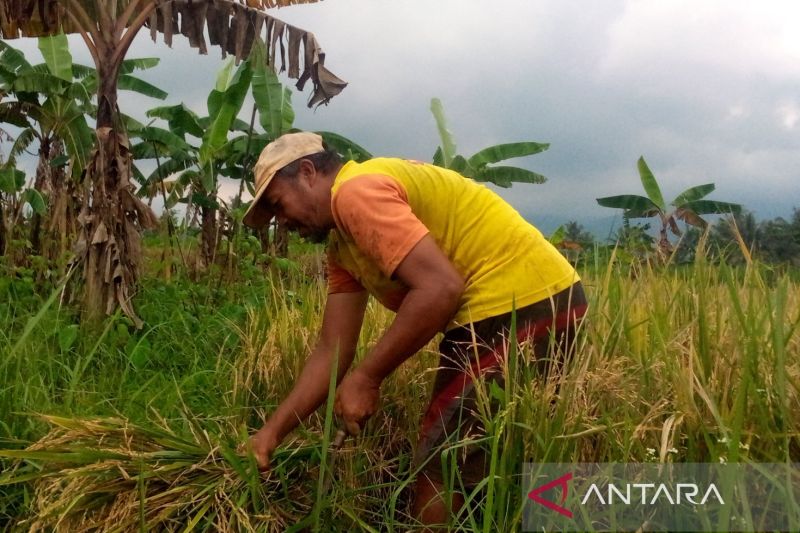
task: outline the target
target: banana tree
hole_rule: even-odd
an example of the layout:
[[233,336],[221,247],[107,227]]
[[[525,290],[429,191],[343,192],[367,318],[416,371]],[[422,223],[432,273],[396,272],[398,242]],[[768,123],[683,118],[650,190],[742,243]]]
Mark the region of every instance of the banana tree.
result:
[[[29,207],[34,216],[43,214],[46,208],[44,199],[38,191],[31,187],[26,187],[25,173],[6,161],[0,168],[0,256],[5,256],[8,251],[8,243],[14,240],[23,238],[19,230],[22,226],[19,222],[26,207]],[[11,264],[18,264],[19,257],[28,257],[28,254],[18,248],[15,255],[20,256],[12,258]]]
[[[0,121],[21,128],[10,150],[6,164],[10,170],[16,167],[18,157],[36,143],[38,162],[30,194],[36,194],[40,208],[32,210],[30,230],[27,240],[31,247],[23,257],[44,254],[51,259],[60,256],[65,246],[50,246],[43,250],[41,239],[43,222],[55,222],[55,217],[46,215],[46,203],[53,214],[55,206],[62,207],[63,199],[70,197],[66,190],[72,182],[66,178],[65,165],[68,161],[75,174],[79,174],[86,162],[91,141],[91,130],[86,122],[85,111],[90,102],[90,95],[81,81],[73,79],[71,57],[63,58],[62,67],[57,68],[53,59],[55,55],[48,53],[58,48],[51,43],[54,38],[42,38],[39,43],[47,64],[33,66],[27,62],[23,54],[4,43],[0,43],[0,91],[5,96],[0,104]],[[15,224],[11,227],[19,234],[23,228]],[[63,239],[56,238],[54,242],[63,244]]]
[[465,176],[481,182],[489,182],[504,188],[510,188],[513,182],[541,184],[545,182],[547,178],[540,174],[519,167],[494,165],[508,159],[533,155],[549,149],[549,143],[521,142],[495,145],[484,149],[467,158],[456,153],[456,145],[452,134],[448,129],[442,102],[437,98],[432,98],[431,103],[431,110],[435,119],[442,144],[437,149],[433,158],[433,164],[456,171]]
[[[149,195],[161,193],[167,206],[172,207],[178,202],[187,203],[187,217],[194,207],[221,209],[217,222],[222,228],[212,228],[209,216],[204,216],[205,254],[210,260],[218,239],[210,236],[223,235],[228,239],[227,257],[232,258],[241,227],[241,219],[248,205],[241,201],[245,188],[253,193],[252,167],[266,143],[292,130],[295,115],[291,101],[292,91],[283,85],[264,59],[268,49],[258,38],[253,44],[249,58],[234,75],[229,64],[220,72],[215,90],[208,98],[209,115],[216,116],[218,125],[214,127],[210,116],[201,118],[183,104],[148,110],[147,116],[167,121],[170,130],[149,127],[135,133],[143,141],[132,147],[137,158],[160,158],[158,168],[149,176],[139,176],[138,180],[144,184],[140,194]],[[234,81],[249,77],[254,106],[250,124],[234,118],[229,123],[229,131],[225,131],[220,115],[212,107],[217,100],[226,99],[231,105],[229,119],[241,109],[244,84],[238,86]],[[368,152],[343,136],[328,132],[320,132],[327,142],[346,157],[360,159],[369,157]],[[274,248],[275,253],[285,255],[285,228],[278,227],[273,240],[268,227],[259,233],[264,254]],[[217,197],[216,185],[220,175],[239,183],[239,192],[229,205]],[[203,139],[203,145],[198,146],[192,139]],[[166,176],[174,177],[165,183]]]
[[[168,207],[178,202],[187,203],[187,220],[195,208],[201,213],[202,256],[206,265],[213,260],[220,233],[219,223],[228,227],[229,241],[242,217],[241,197],[246,186],[252,191],[251,166],[268,142],[290,129],[294,119],[294,112],[291,106],[291,90],[283,87],[274,71],[268,67],[265,59],[266,48],[259,38],[253,45],[250,56],[234,71],[230,61],[218,74],[216,85],[207,98],[208,116],[200,117],[183,105],[156,108],[148,111],[147,116],[166,120],[170,130],[148,127],[134,133],[144,141],[134,146],[135,155],[142,158],[154,158],[159,152],[165,159],[149,177],[141,177],[141,182],[148,185],[142,191],[150,194],[160,190]],[[229,217],[219,221],[216,216],[222,202],[217,195],[220,175],[240,182],[239,192],[233,208],[226,211]],[[258,112],[260,125],[267,133],[255,132],[252,126],[237,119],[248,91],[252,92],[254,100],[254,113]],[[177,174],[177,178],[164,183],[164,177]],[[199,139],[193,145],[190,136]]]
[[[253,73],[250,58],[242,63],[234,71],[232,61],[228,62],[218,75],[215,87],[207,97],[208,116],[202,119],[182,105],[156,108],[148,111],[148,116],[167,120],[170,130],[149,126],[131,132],[142,141],[133,147],[134,155],[140,158],[159,158],[157,169],[148,177],[140,177],[143,193],[150,194],[160,190],[165,200],[165,208],[169,208],[164,179],[175,172],[181,172],[177,182],[191,194],[181,200],[197,207],[201,214],[201,257],[205,266],[213,262],[219,237],[217,213],[220,206],[217,196],[219,183],[218,178],[223,163],[229,156],[229,132],[233,129],[242,129],[242,122],[236,118],[248,93]],[[187,140],[187,136],[196,137],[199,141]],[[166,156],[162,164],[160,156]]]
[[[43,65],[29,65],[23,54],[4,43],[0,43],[0,90],[16,98],[0,103],[0,121],[7,121],[22,128],[9,154],[9,163],[14,164],[18,155],[27,149],[34,142],[38,143],[38,159],[34,187],[47,201],[48,207],[46,217],[34,211],[30,236],[33,255],[42,253],[51,259],[62,258],[77,230],[77,216],[81,206],[81,197],[78,182],[88,160],[93,137],[86,118],[97,113],[90,99],[97,84],[97,72],[90,67],[74,64],[65,34],[39,38],[39,48],[45,61]],[[121,67],[120,88],[163,99],[167,93],[129,74],[136,68],[152,68],[159,63],[157,58],[125,60]],[[43,221],[53,246],[44,251],[40,244]],[[71,170],[68,177],[65,166]]]
[[678,195],[668,206],[663,197],[659,184],[643,158],[639,157],[637,164],[640,177],[646,196],[636,195],[621,195],[605,197],[596,199],[599,205],[612,208],[623,209],[623,215],[626,219],[659,217],[660,223],[658,249],[665,254],[672,252],[672,245],[669,239],[668,231],[679,237],[682,233],[676,221],[680,220],[695,227],[705,228],[708,222],[700,215],[734,213],[739,213],[742,209],[740,204],[703,199],[714,190],[716,186],[712,183],[690,187]]
[[207,53],[206,30],[211,43],[240,60],[246,57],[256,36],[262,36],[270,45],[269,63],[274,68],[279,57],[282,71],[288,65],[288,76],[298,79],[299,90],[309,79],[315,86],[308,105],[325,103],[347,85],[324,67],[324,56],[313,34],[285,23],[266,14],[265,8],[301,3],[312,3],[316,0],[61,0],[0,0],[0,36],[5,39],[49,35],[60,32],[80,34],[91,54],[98,74],[96,136],[95,148],[85,169],[85,181],[90,189],[84,209],[79,218],[83,232],[77,247],[81,254],[84,276],[85,311],[89,318],[97,319],[119,307],[141,327],[130,301],[138,276],[138,263],[141,254],[140,229],[156,223],[153,212],[132,193],[131,174],[132,161],[128,139],[119,114],[117,94],[121,65],[134,38],[147,25],[154,40],[159,33],[170,46],[175,33],[188,37],[190,46]]
[[66,45],[66,36],[61,36],[40,38],[39,46],[47,63],[40,65],[31,65],[20,51],[13,49],[6,43],[0,42],[0,91],[5,96],[0,105],[0,121],[23,128],[9,154],[9,162],[14,162],[17,156],[28,148],[33,141],[39,141],[39,164],[48,163],[56,156],[49,153],[53,147],[69,155],[75,175],[79,175],[88,160],[91,131],[85,118],[91,103],[90,92],[83,80],[73,74],[72,58]]

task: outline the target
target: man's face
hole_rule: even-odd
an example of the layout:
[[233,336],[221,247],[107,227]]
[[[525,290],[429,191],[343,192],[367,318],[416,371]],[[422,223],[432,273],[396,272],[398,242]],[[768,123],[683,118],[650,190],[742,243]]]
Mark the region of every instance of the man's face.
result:
[[264,200],[268,201],[279,222],[284,225],[291,231],[297,231],[301,237],[312,242],[319,243],[324,242],[331,228],[330,200],[329,191],[327,195],[319,175],[310,162],[304,161],[297,176],[293,178],[278,176],[269,185],[264,194]]

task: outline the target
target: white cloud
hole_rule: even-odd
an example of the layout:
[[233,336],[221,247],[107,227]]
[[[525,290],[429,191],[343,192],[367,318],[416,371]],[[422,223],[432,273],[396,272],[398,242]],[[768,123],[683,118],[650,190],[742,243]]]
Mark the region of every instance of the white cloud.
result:
[[785,128],[789,130],[793,130],[800,120],[800,106],[795,102],[789,102],[780,106],[777,111],[780,121]]
[[750,110],[743,104],[739,103],[732,106],[728,109],[728,118],[733,120],[747,118],[750,114]]
[[[667,90],[702,90],[702,84],[708,82],[709,75],[725,78],[750,79],[761,77],[800,80],[800,3],[793,0],[764,0],[757,2],[746,0],[628,0],[618,19],[608,28],[609,42],[607,53],[600,66],[602,72],[609,76],[623,76],[627,79],[636,76],[654,78]],[[693,86],[684,82],[692,77],[699,83]]]

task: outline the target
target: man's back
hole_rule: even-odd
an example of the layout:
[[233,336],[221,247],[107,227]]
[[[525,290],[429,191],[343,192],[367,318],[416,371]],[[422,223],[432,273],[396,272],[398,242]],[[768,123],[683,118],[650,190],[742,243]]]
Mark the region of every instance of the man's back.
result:
[[460,308],[449,327],[477,321],[546,299],[579,280],[575,270],[546,239],[515,210],[491,190],[452,171],[427,164],[393,158],[379,158],[362,163],[349,162],[339,171],[333,186],[332,207],[336,228],[331,235],[329,251],[331,266],[330,292],[336,292],[357,282],[376,296],[388,307],[396,310],[405,295],[405,286],[390,278],[395,267],[428,231],[465,280],[466,287]]

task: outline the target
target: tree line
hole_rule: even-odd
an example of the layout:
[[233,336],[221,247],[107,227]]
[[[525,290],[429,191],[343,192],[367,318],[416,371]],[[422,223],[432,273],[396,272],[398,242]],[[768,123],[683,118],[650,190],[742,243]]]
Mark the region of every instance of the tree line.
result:
[[[707,260],[734,265],[741,265],[754,260],[770,265],[799,268],[800,264],[800,208],[795,207],[790,218],[778,217],[758,221],[753,213],[745,210],[732,215],[722,216],[704,228],[690,227],[672,245],[673,249],[669,259],[676,263],[690,263],[698,259],[698,252]],[[657,256],[658,238],[650,223],[635,223],[625,222],[606,239],[599,239],[578,222],[572,219],[560,227],[555,243],[567,257],[574,261],[584,260],[596,251],[615,248],[641,258],[648,258]]]

